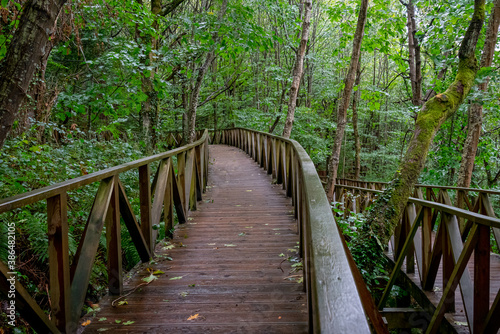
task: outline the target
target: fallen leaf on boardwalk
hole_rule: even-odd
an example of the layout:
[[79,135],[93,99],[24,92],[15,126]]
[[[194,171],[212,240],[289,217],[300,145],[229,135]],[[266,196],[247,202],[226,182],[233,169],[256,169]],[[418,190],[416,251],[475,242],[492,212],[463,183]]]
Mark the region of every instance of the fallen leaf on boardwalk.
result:
[[152,274],[151,275],[143,278],[142,281],[147,282],[145,283],[149,283],[154,280],[158,279],[158,277]]
[[118,304],[119,306],[128,305],[128,302],[125,300],[118,302]]
[[108,330],[111,328],[100,328],[96,331],[101,332],[103,332]]
[[167,257],[164,258],[168,261],[173,261],[172,257],[167,256]]
[[252,226],[246,226],[245,228],[246,228],[250,229],[254,227]]
[[181,297],[185,297],[190,293],[186,292],[181,292],[180,295]]
[[190,221],[194,220],[194,218],[190,217],[188,217],[187,220]]
[[468,322],[466,322],[454,321],[455,324],[461,326],[467,326],[468,324]]
[[285,255],[286,254],[282,253],[278,255],[281,257],[284,257]]
[[128,322],[124,322],[123,325],[128,326],[126,325],[130,325],[136,322],[134,321],[126,321]]
[[178,280],[183,278],[183,276],[180,276],[176,277],[170,278],[170,280]]
[[226,244],[223,246],[228,247],[236,247],[236,245],[232,244]]
[[210,243],[206,245],[212,246],[216,245],[216,243]]
[[279,316],[278,319],[281,319],[283,317]]
[[97,320],[99,321],[105,321],[108,319],[106,317],[102,317]]
[[247,234],[244,232],[237,234],[240,236],[244,236]]
[[160,270],[155,270],[153,273],[153,275],[157,275],[164,274],[164,272]]
[[240,207],[242,205],[235,205],[236,207]]
[[248,192],[252,192],[252,190],[245,190]]
[[173,245],[169,245],[165,246],[161,249],[164,250],[170,250],[175,248],[175,246]]
[[196,315],[191,315],[190,318],[189,316],[187,320],[193,320],[198,318],[199,316],[199,314],[194,314]]
[[275,233],[275,235],[280,235],[280,233]]
[[91,322],[91,320],[88,320],[84,322],[80,325],[84,326],[88,326]]
[[195,284],[190,284],[189,287],[195,287]]
[[163,300],[165,302],[169,302],[169,300],[165,300],[167,299]]
[[119,324],[123,321],[121,320],[117,320],[119,319],[115,320],[115,323]]

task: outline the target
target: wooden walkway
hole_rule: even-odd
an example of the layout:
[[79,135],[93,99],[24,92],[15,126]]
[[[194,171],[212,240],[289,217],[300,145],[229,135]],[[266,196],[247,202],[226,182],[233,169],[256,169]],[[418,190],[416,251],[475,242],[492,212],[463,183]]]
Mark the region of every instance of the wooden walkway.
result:
[[292,264],[296,254],[299,239],[290,198],[286,197],[281,185],[272,185],[270,176],[242,151],[231,146],[215,145],[210,147],[209,186],[203,200],[184,225],[177,226],[174,238],[168,245],[161,241],[156,248],[157,261],[153,264],[142,264],[124,287],[125,292],[143,283],[142,279],[150,275],[147,269],[164,271],[156,280],[126,297],[126,305],[111,307],[112,298],[106,296],[99,304],[101,310],[91,317],[86,317],[81,321],[92,320],[84,329],[84,333],[117,332],[146,333],[305,333],[308,329],[307,301],[302,285],[298,281],[302,275],[301,271],[293,272]]

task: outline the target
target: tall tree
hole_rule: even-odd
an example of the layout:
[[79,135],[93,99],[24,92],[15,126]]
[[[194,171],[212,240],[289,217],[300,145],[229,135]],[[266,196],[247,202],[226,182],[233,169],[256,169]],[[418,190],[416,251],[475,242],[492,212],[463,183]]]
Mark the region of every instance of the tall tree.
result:
[[353,88],[361,52],[361,44],[363,39],[369,0],[362,0],[359,11],[356,29],[354,37],[350,65],[345,81],[345,85],[342,96],[337,115],[337,124],[331,158],[328,167],[328,185],[327,196],[330,201],[333,201],[333,196],[338,167],[340,159],[340,153],[344,136],[347,119],[347,112],[350,102],[350,98]]
[[[463,150],[461,163],[458,175],[457,187],[469,187],[471,183],[472,173],[482,126],[482,112],[483,108],[481,104],[477,103],[473,103],[470,108],[469,113],[469,122],[467,135]],[[500,21],[500,0],[496,0],[493,7],[486,32],[486,36],[480,63],[480,68],[491,67],[496,45],[497,43],[498,32]],[[489,78],[487,78],[477,86],[481,92],[486,92],[488,87]],[[463,203],[457,202],[457,207],[462,207]],[[457,195],[458,202],[461,198]]]
[[26,93],[34,73],[42,60],[46,57],[46,53],[51,49],[48,46],[51,36],[54,32],[55,24],[61,10],[67,0],[33,0],[26,3],[17,28],[7,51],[7,53],[0,66],[0,148],[2,148],[6,138],[11,129],[18,113],[19,107],[26,96]]
[[[194,84],[189,95],[184,95],[185,102],[184,105],[186,109],[185,114],[185,118],[186,122],[183,135],[186,142],[191,143],[196,140],[196,114],[199,102],[200,93],[203,81],[211,63],[212,63],[217,55],[217,47],[220,37],[217,29],[213,34],[212,38],[214,42],[214,44],[206,55],[204,62],[196,71],[196,76]],[[220,24],[227,10],[227,0],[223,0],[221,7],[218,14],[218,23]]]
[[408,0],[408,3],[405,3],[401,0],[399,1],[407,8],[407,24],[408,46],[408,52],[409,56],[408,58],[412,95],[412,104],[418,107],[422,105],[422,82],[421,63],[420,46],[416,34],[417,30],[415,16],[414,0]]
[[405,155],[396,174],[384,193],[380,195],[374,206],[368,215],[366,225],[361,231],[364,235],[363,241],[355,245],[354,249],[368,247],[368,240],[372,240],[371,244],[376,244],[374,239],[379,240],[378,245],[386,245],[400,220],[413,188],[423,168],[432,141],[436,133],[445,120],[454,114],[469,92],[472,86],[479,67],[475,56],[476,45],[482,29],[485,13],[485,0],[475,0],[473,15],[460,47],[458,69],[455,79],[445,92],[437,95],[425,103],[418,114],[413,135]]
[[312,0],[303,0],[301,1],[304,6],[304,13],[302,25],[302,33],[299,47],[296,53],[296,59],[293,71],[293,77],[292,84],[290,89],[287,115],[282,136],[286,138],[290,137],[293,125],[295,109],[296,107],[297,98],[303,73],[303,66],[305,53],[309,35],[310,21],[312,6]]

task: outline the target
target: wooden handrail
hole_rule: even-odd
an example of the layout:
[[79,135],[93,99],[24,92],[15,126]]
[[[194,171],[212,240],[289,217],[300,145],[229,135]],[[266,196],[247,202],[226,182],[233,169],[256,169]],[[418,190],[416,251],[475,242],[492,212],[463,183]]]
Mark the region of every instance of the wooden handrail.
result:
[[[455,291],[459,283],[470,333],[496,333],[500,326],[498,319],[500,315],[500,293],[498,291],[493,306],[489,306],[490,266],[490,234],[494,235],[498,246],[500,238],[500,219],[496,218],[488,195],[499,193],[494,191],[484,191],[478,189],[427,186],[417,185],[415,191],[414,197],[410,197],[399,225],[396,229],[394,240],[391,244],[394,256],[395,266],[378,307],[382,309],[405,260],[407,273],[413,273],[416,261],[422,289],[430,291],[434,289],[439,266],[443,263],[443,294],[437,306],[431,312],[432,318],[428,324],[426,333],[437,333],[446,311],[454,309]],[[335,187],[335,199],[344,204],[344,215],[350,211],[360,212],[366,209],[382,191],[375,189],[380,183],[346,180],[339,180]],[[467,203],[468,211],[452,205],[448,190],[471,191],[479,193],[473,204]],[[471,254],[474,254],[474,279],[473,281],[467,265],[471,260]],[[424,199],[421,188],[427,188],[427,199]],[[371,188],[364,188],[351,185],[359,183]],[[437,196],[431,188],[439,188]],[[433,242],[432,231],[437,229]]]
[[387,329],[376,325],[382,323],[381,318],[368,321],[367,314],[380,317],[378,312],[365,312],[363,305],[369,303],[361,298],[350,265],[346,251],[343,246],[343,240],[338,230],[329,204],[314,165],[310,158],[300,144],[292,140],[262,132],[239,128],[218,131],[213,137],[216,142],[239,147],[252,157],[285,189],[295,208],[295,215],[298,221],[298,232],[300,236],[300,254],[304,260],[304,286],[306,290],[310,307],[310,332],[319,333],[370,333],[370,322],[376,332],[385,333]]
[[[163,216],[165,223],[165,235],[169,236],[174,226],[174,207],[176,211],[179,223],[184,223],[190,210],[196,210],[196,201],[201,199],[201,194],[206,188],[208,165],[208,148],[209,140],[208,131],[204,130],[197,142],[162,153],[117,166],[8,198],[0,200],[0,214],[9,211],[47,199],[49,272],[50,279],[49,290],[51,305],[51,321],[17,280],[15,286],[15,295],[16,309],[38,333],[72,333],[76,332],[101,234],[106,226],[106,234],[108,269],[108,288],[110,294],[121,294],[123,281],[121,256],[120,221],[121,217],[129,231],[132,240],[142,261],[149,261],[153,254],[158,232],[157,226]],[[70,267],[68,241],[67,199],[69,191],[83,187],[95,182],[101,182],[75,255]],[[140,213],[140,223],[136,218],[119,177],[123,172],[138,168],[139,179]],[[11,286],[7,279],[15,278],[14,269],[0,262],[0,293],[10,297]],[[154,162],[159,162],[153,182],[150,182],[150,165]],[[177,158],[177,165],[174,169],[173,156]]]
[[[500,195],[500,190],[485,189],[477,188],[456,187],[452,186],[427,185],[427,184],[416,184],[415,187],[418,188],[425,188],[438,189],[449,190],[462,191],[482,193],[489,194]],[[335,184],[346,184],[342,182],[345,181],[353,183],[364,184],[369,184],[386,185],[390,182],[370,181],[363,181],[351,179],[344,178],[342,179],[337,179]]]

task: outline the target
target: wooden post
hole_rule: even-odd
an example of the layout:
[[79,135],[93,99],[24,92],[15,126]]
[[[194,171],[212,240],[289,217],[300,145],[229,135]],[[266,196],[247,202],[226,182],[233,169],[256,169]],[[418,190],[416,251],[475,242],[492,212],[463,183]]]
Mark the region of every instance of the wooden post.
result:
[[69,332],[70,312],[69,306],[70,304],[70,282],[68,236],[67,209],[67,196],[65,192],[47,199],[48,236],[49,248],[48,246],[49,262],[50,295],[51,305],[52,321],[59,330],[64,333]]
[[141,230],[145,241],[151,254],[155,253],[154,252],[154,246],[152,241],[153,237],[152,235],[151,204],[151,193],[150,172],[150,168],[149,164],[147,164],[139,167],[139,189],[140,203],[141,225]]
[[122,262],[121,239],[120,217],[119,200],[118,176],[114,176],[113,190],[110,202],[110,206],[107,213],[106,222],[106,232],[107,254],[108,283],[109,293],[111,295],[119,295],[123,292],[122,275]]

